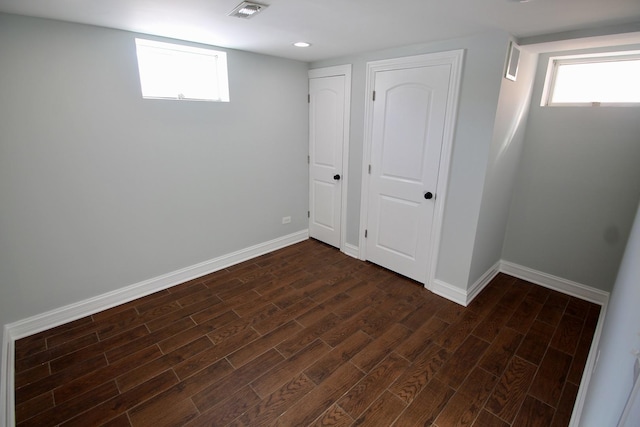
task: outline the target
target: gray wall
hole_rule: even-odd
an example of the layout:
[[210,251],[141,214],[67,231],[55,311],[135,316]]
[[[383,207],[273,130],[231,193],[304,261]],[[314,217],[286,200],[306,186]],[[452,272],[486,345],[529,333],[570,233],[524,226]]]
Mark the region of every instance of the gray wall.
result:
[[640,349],[640,311],[637,306],[640,299],[640,261],[640,209],[638,209],[633,227],[608,306],[608,313],[602,329],[602,335],[599,346],[600,355],[588,389],[581,418],[580,426],[587,427],[616,426],[633,386],[634,357],[631,351]]
[[469,285],[473,284],[501,259],[508,217],[515,183],[524,142],[524,138],[538,55],[521,50],[519,65],[516,82],[503,78],[499,98],[483,189],[480,209],[477,222],[477,228],[469,277]]
[[310,68],[315,68],[352,63],[352,83],[348,202],[347,211],[347,243],[359,246],[359,230],[363,141],[366,73],[366,62],[378,60],[465,48],[465,56],[457,125],[456,125],[443,232],[436,277],[449,284],[466,290],[478,215],[491,141],[506,51],[509,39],[507,34],[502,32],[491,32],[470,37],[380,51],[312,63]]
[[[504,260],[606,291],[612,288],[640,196],[640,109],[620,107],[539,107],[549,54],[540,56],[525,139],[524,150],[510,214],[503,254]],[[553,55],[584,52],[561,52]],[[637,50],[640,46],[629,46]]]
[[[307,64],[237,51],[228,51],[231,103],[184,102],[141,99],[133,34],[115,30],[0,14],[0,325],[13,322],[307,228],[308,186],[307,161]],[[291,224],[281,225],[281,216],[292,216]]]

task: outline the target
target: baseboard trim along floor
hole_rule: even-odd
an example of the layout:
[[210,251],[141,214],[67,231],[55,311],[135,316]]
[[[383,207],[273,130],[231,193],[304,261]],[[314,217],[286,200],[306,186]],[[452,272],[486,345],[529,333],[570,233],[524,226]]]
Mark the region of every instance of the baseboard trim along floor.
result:
[[[101,295],[22,320],[4,326],[2,349],[2,382],[0,390],[0,413],[6,414],[0,421],[0,426],[4,425],[10,427],[14,425],[14,352],[16,340],[81,318],[179,284],[231,266],[308,239],[308,230],[304,230],[256,245],[160,276],[153,278]],[[493,266],[466,290],[438,280],[431,285],[431,291],[461,305],[466,306],[501,272],[556,291],[603,306],[576,402],[576,412],[581,412],[584,396],[595,360],[595,353],[609,296],[606,292],[509,262],[501,260]],[[352,244],[342,249],[345,254],[357,258],[358,248]]]
[[308,239],[308,229],[300,231],[246,248],[200,263],[153,278],[104,294],[18,321],[4,326],[4,330],[2,346],[2,354],[0,394],[0,414],[5,414],[0,420],[0,426],[12,427],[14,423],[14,345],[16,340],[81,318],[162,290],[211,273]]

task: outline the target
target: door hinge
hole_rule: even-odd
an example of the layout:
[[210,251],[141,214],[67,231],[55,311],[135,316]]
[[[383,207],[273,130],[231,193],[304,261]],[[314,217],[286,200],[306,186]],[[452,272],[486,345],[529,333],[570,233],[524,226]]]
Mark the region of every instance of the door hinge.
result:
[[310,94],[308,94],[308,103],[310,103]]
[[310,211],[308,211],[308,218],[310,218]]
[[376,97],[376,92],[375,90],[373,91],[372,100],[375,101]]
[[368,234],[368,230],[365,229],[364,237],[367,238]]
[[310,163],[310,157],[308,154],[307,159],[309,165]]
[[368,174],[371,174],[371,168],[372,170],[371,165],[372,164],[369,164],[368,167]]

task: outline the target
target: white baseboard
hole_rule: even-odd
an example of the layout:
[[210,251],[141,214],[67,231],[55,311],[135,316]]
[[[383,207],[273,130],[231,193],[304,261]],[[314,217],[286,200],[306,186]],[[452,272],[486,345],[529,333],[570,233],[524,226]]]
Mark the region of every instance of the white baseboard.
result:
[[1,354],[0,379],[0,426],[5,427],[13,427],[15,424],[15,412],[14,379],[14,368],[15,364],[14,341],[9,339],[9,332],[6,324],[3,328],[3,334]]
[[467,305],[467,293],[466,291],[449,284],[441,280],[435,279],[432,285],[429,290],[434,293],[460,305],[465,306]]
[[[15,423],[14,376],[14,344],[16,340],[133,300],[204,275],[208,274],[273,251],[308,239],[308,229],[291,234],[163,275],[128,286],[117,290],[16,322],[4,326],[0,371],[0,414],[6,414],[0,420],[0,427],[13,427]],[[500,272],[573,296],[604,306],[600,318],[579,391],[574,413],[580,413],[595,360],[595,354],[609,297],[609,293],[565,279],[502,260],[492,267],[465,291],[438,279],[434,280],[430,290],[434,293],[466,307],[487,285]],[[344,253],[355,258],[359,258],[359,248],[345,243]]]
[[343,253],[354,258],[359,259],[359,247],[352,245],[346,242],[342,250]]
[[461,305],[466,306],[482,291],[499,272],[507,274],[550,289],[604,306],[608,303],[609,293],[598,289],[526,267],[502,260],[494,265],[466,290],[456,287],[441,280],[435,279],[430,290],[435,293]]
[[15,340],[52,328],[159,291],[251,259],[256,257],[308,239],[308,230],[304,230],[262,243],[166,274],[131,285],[41,314],[9,324],[4,326],[4,330],[2,346],[2,358],[0,368],[0,414],[6,414],[0,421],[0,427],[11,427],[15,424],[14,385],[14,346]]
[[608,301],[609,293],[601,290],[536,270],[509,262],[502,260],[500,263],[500,271],[504,273],[530,282],[553,290],[585,300],[604,306]]
[[288,235],[203,262],[103,294],[7,325],[12,339],[16,340],[69,322],[130,301],[225,268],[307,239],[308,235],[308,229]]
[[432,285],[429,289],[432,292],[463,306],[468,306],[471,302],[491,281],[499,272],[500,262],[497,262],[466,290],[461,289],[441,280],[435,279]]
[[608,297],[606,302],[602,305],[598,321],[586,363],[583,371],[582,376],[571,417],[569,427],[578,427],[583,410],[587,392],[593,372],[595,368],[598,353],[599,343],[601,337],[603,326],[607,311],[608,305]]
[[500,271],[500,261],[498,261],[478,279],[475,283],[471,285],[467,291],[466,302],[465,306],[471,303],[471,302],[491,281]]

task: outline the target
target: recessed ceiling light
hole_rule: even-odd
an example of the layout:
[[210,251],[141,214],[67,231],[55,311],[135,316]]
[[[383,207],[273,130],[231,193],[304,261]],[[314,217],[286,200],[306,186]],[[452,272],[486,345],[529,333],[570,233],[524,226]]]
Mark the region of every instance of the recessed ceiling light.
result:
[[311,46],[311,44],[307,42],[297,42],[292,44],[296,47],[307,47]]
[[268,5],[245,1],[241,3],[227,15],[245,19],[253,17],[264,9],[268,7]]

